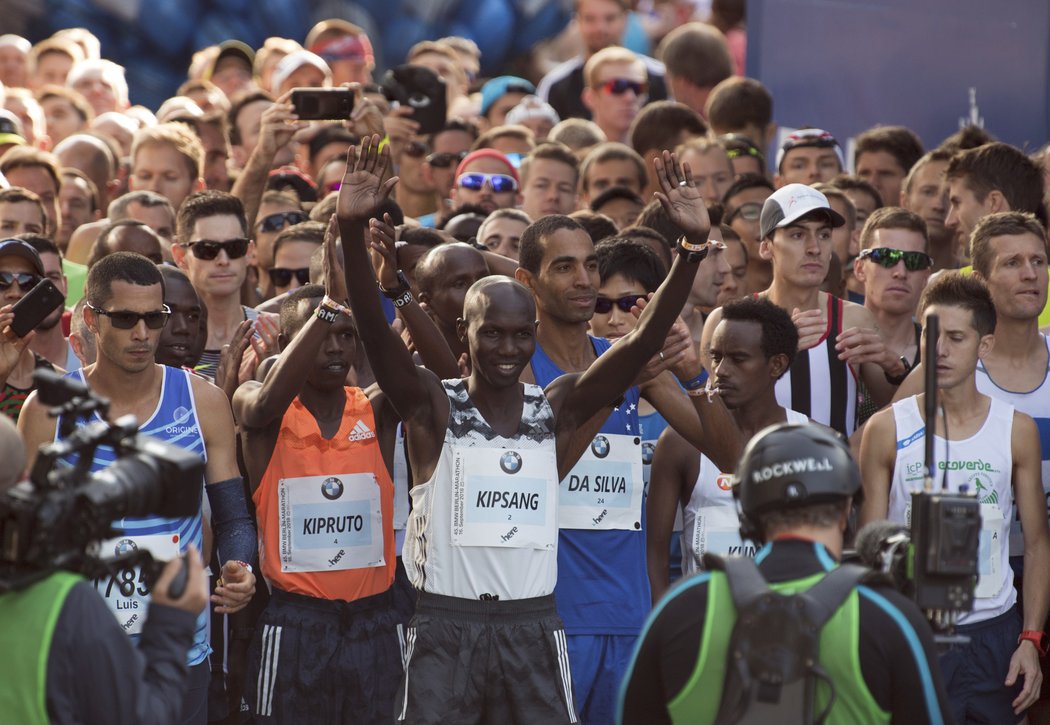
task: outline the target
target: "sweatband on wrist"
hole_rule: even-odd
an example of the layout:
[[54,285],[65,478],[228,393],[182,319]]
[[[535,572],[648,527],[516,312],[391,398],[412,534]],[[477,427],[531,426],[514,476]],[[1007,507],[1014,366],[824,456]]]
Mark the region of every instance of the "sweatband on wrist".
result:
[[212,511],[212,523],[220,564],[230,560],[249,562],[255,560],[257,555],[257,537],[253,519],[248,510],[242,477],[237,477],[204,486]]
[[702,369],[700,373],[695,377],[689,380],[679,382],[687,391],[697,390],[705,386],[709,377],[707,369]]

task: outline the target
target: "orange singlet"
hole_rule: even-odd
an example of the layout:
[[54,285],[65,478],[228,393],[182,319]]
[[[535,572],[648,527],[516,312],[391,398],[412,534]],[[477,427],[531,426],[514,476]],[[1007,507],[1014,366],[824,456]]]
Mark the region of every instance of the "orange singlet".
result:
[[346,402],[339,430],[330,441],[323,438],[315,419],[297,396],[284,415],[272,456],[254,497],[259,525],[259,542],[261,570],[271,585],[281,590],[327,600],[354,601],[386,591],[392,584],[395,566],[395,546],[393,530],[393,485],[382,456],[376,434],[372,407],[361,389],[346,387]]

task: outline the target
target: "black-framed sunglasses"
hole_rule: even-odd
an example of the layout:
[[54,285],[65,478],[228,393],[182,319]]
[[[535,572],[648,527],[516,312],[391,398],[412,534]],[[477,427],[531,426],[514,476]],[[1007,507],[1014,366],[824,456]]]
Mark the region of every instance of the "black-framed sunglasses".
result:
[[106,311],[87,302],[86,307],[99,315],[109,318],[113,327],[117,329],[127,330],[135,327],[140,320],[144,321],[147,328],[154,330],[163,328],[171,314],[170,308],[166,305],[162,305],[162,309],[141,313],[123,310]]
[[225,251],[229,259],[237,259],[243,257],[247,252],[251,240],[244,238],[236,238],[222,241],[208,240],[200,240],[180,245],[188,249],[196,258],[207,261],[216,259],[220,251]]
[[427,156],[426,160],[433,168],[447,168],[458,165],[468,154],[468,150],[456,153],[445,152],[441,153],[433,153]]
[[27,292],[36,286],[43,278],[33,273],[14,273],[4,271],[0,273],[0,290],[8,290],[15,282],[23,292]]
[[279,212],[268,215],[256,223],[256,228],[265,232],[273,232],[282,230],[286,226],[290,226],[309,220],[308,214],[298,210],[290,210],[292,211]]
[[276,287],[286,287],[290,285],[293,275],[301,285],[306,286],[310,281],[310,271],[308,267],[292,269],[290,268],[271,268],[268,272],[271,282]]
[[607,314],[611,312],[614,305],[624,312],[629,313],[639,298],[639,295],[629,295],[614,299],[598,295],[596,299],[595,308],[595,312],[601,314]]
[[862,250],[859,255],[859,259],[868,259],[886,268],[892,268],[903,260],[907,271],[921,271],[933,267],[933,260],[929,255],[922,252],[912,251],[906,251],[890,248],[880,247]]
[[747,221],[759,221],[763,204],[756,202],[747,202],[735,208],[724,218],[723,223],[729,224],[738,216]]

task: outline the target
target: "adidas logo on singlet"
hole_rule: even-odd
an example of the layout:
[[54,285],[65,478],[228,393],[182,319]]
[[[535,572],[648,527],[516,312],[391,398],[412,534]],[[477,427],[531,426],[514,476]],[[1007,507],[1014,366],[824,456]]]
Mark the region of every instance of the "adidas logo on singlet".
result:
[[349,441],[360,441],[375,438],[375,434],[363,421],[358,420],[348,437]]

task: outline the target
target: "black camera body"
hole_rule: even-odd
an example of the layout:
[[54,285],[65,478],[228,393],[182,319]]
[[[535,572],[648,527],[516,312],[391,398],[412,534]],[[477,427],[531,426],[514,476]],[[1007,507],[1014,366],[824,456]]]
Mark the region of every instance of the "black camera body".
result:
[[[117,535],[111,523],[119,518],[148,516],[181,517],[195,516],[200,511],[202,488],[186,483],[201,480],[205,464],[199,455],[141,434],[133,417],[128,415],[111,424],[104,421],[109,402],[92,394],[84,385],[40,369],[33,376],[41,401],[52,406],[51,416],[62,415],[62,439],[41,447],[28,481],[17,485],[0,495],[0,593],[21,589],[61,568],[94,578],[128,567],[141,566],[150,586],[164,563],[154,562],[148,551],[135,551],[109,558],[100,555],[99,542]],[[91,474],[90,467],[96,449],[103,444],[112,447],[118,459],[111,466]],[[97,410],[102,420],[79,424]],[[61,462],[76,458],[72,465]]]

